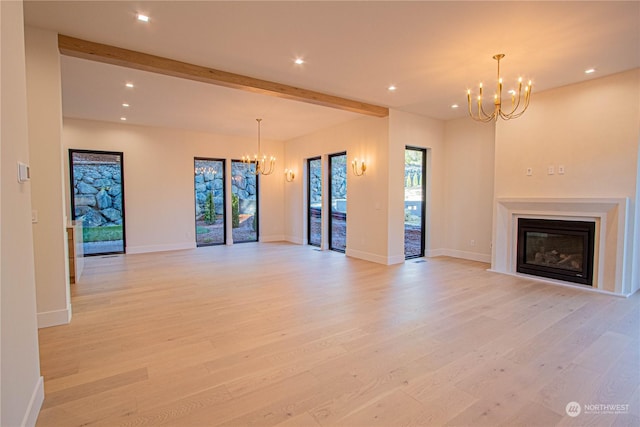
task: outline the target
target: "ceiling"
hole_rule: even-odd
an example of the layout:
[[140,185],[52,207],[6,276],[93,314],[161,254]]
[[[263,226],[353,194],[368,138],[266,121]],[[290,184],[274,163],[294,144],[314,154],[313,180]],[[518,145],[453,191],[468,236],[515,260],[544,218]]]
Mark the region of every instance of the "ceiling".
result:
[[[345,1],[256,2],[244,1],[71,1],[26,1],[24,6],[25,24],[56,31],[61,34],[356,100],[444,120],[466,116],[466,90],[476,88],[480,80],[492,92],[496,76],[495,53],[506,53],[500,67],[506,88],[520,76],[534,81],[532,103],[541,91],[640,67],[640,1],[567,2]],[[187,129],[231,135],[256,136],[256,118],[263,117],[262,134],[265,139],[285,140],[360,117],[355,113],[64,56],[61,60],[64,116],[123,123],[119,117],[127,117],[126,123]],[[136,12],[150,15],[149,23],[136,21]],[[304,65],[295,65],[294,58],[304,57]],[[133,90],[124,87],[125,81],[135,83]],[[597,69],[592,75],[583,73],[588,67]],[[398,88],[392,92],[387,89],[392,84]]]

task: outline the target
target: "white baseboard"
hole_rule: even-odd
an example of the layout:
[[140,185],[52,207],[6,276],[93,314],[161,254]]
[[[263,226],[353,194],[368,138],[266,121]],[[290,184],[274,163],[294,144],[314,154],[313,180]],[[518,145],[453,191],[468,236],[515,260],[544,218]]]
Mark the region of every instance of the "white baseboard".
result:
[[286,240],[284,235],[276,235],[266,236],[260,235],[259,237],[259,241],[262,242],[277,242],[284,241]]
[[305,245],[307,244],[306,240],[296,236],[285,236],[284,240],[288,242],[296,244]]
[[481,262],[487,263],[491,263],[491,255],[465,251],[456,250],[452,249],[442,249],[438,250],[441,251],[440,256],[446,256],[463,259]]
[[445,256],[449,256],[444,252],[447,250],[443,249],[434,249],[428,250],[429,249],[425,250],[425,257],[431,258],[429,257]]
[[428,257],[446,256],[456,258],[464,259],[474,261],[489,263],[491,262],[491,255],[472,252],[462,251],[451,249],[446,249],[442,248],[440,249],[427,250],[425,256]]
[[41,312],[37,313],[37,318],[38,328],[43,328],[67,324],[71,322],[72,312],[71,307],[69,304],[66,309],[57,310],[45,312]]
[[404,254],[400,254],[402,255],[391,256],[387,257],[387,261],[386,264],[389,265],[399,264],[404,263],[406,259]]
[[400,263],[404,263],[404,255],[399,262],[397,259],[399,257],[389,257],[385,256],[352,249],[347,248],[344,255],[351,257],[360,259],[380,264],[388,265]]
[[156,245],[134,246],[126,246],[126,254],[134,254],[143,253],[158,252],[178,250],[191,249],[196,249],[196,242],[185,242],[183,243],[168,244]]
[[44,385],[43,378],[41,375],[36,383],[30,400],[22,422],[20,427],[35,427],[37,419],[44,400]]
[[628,293],[626,294],[613,292],[592,287],[592,286],[585,285],[557,280],[535,276],[526,274],[509,272],[500,271],[489,268],[486,270],[495,273],[508,275],[528,279],[546,284],[566,287],[581,290],[587,292],[597,293],[612,296],[624,298],[628,298],[634,293]]

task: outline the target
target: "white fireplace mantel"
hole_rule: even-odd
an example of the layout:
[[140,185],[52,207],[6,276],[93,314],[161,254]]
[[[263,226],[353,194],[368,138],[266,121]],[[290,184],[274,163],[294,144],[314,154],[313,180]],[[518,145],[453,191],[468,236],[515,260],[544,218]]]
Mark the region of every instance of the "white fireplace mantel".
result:
[[[594,275],[593,286],[587,288],[626,296],[630,294],[631,268],[628,261],[631,242],[627,237],[629,212],[629,198],[497,198],[493,233],[492,270],[501,273],[519,275],[516,271],[517,218],[565,219],[572,220],[591,220],[596,222],[596,247],[594,257]],[[585,286],[566,282],[559,283],[585,288]]]

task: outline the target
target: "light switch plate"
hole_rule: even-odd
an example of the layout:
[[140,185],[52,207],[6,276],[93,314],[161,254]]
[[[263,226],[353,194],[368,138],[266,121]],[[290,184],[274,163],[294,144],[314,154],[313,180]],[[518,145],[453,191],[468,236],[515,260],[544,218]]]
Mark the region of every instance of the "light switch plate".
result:
[[30,177],[30,170],[29,165],[26,164],[21,162],[18,162],[18,182],[23,183],[29,181]]

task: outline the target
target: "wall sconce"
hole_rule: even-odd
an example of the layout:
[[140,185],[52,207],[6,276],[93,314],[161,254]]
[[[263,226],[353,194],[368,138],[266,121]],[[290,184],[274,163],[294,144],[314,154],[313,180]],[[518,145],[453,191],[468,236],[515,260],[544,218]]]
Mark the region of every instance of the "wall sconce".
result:
[[295,177],[295,173],[290,169],[285,169],[284,173],[286,182],[291,182],[293,181]]
[[365,175],[364,174],[366,170],[366,164],[364,160],[360,162],[359,163],[357,158],[355,158],[352,162],[352,167],[354,175],[359,176]]

